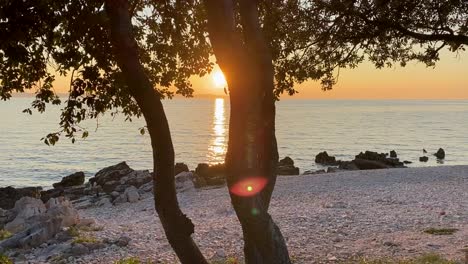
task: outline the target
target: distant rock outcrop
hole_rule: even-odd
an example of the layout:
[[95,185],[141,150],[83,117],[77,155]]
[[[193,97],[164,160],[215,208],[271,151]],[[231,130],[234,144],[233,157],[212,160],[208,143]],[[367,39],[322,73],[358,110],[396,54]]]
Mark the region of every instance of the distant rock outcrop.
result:
[[151,173],[147,170],[136,171],[130,168],[124,161],[119,164],[105,168],[97,172],[94,177],[88,181],[93,185],[99,185],[105,193],[110,193],[114,191],[124,192],[127,187],[132,186],[139,187],[151,181],[152,177]]
[[57,183],[54,183],[53,186],[55,188],[63,188],[75,186],[83,185],[85,181],[85,176],[84,172],[77,172],[65,177],[63,177],[61,181]]
[[176,163],[174,169],[174,175],[177,175],[182,172],[189,172],[189,170],[188,166],[184,163]]
[[294,166],[294,162],[293,159],[287,156],[286,157],[282,159],[278,162],[277,169],[277,174],[280,175],[299,175],[299,168]]
[[315,163],[321,164],[324,165],[330,165],[335,166],[333,165],[338,165],[338,163],[335,157],[333,156],[329,156],[327,152],[325,150],[324,152],[320,152],[320,153],[316,155],[315,159]]
[[28,197],[38,198],[40,197],[40,193],[42,189],[41,187],[33,187],[19,188],[15,188],[10,186],[8,187],[0,188],[0,208],[5,209],[10,209],[14,207],[16,202],[17,201],[23,197],[27,196]]
[[439,150],[435,153],[434,154],[437,158],[438,159],[445,159],[445,150],[443,148],[439,148]]
[[422,162],[426,162],[430,159],[426,156],[423,156],[419,158],[419,161]]
[[205,163],[199,163],[194,173],[193,178],[194,184],[196,188],[207,186],[215,186],[224,185],[226,181],[225,175],[226,171],[224,164],[209,165]]

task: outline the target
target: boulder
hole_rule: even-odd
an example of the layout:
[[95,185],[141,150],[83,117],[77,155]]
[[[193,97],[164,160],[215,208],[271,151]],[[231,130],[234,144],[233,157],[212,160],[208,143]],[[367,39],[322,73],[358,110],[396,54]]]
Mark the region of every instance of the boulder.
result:
[[439,148],[439,150],[435,153],[434,154],[437,158],[438,159],[445,159],[445,152],[443,148]]
[[51,218],[57,218],[61,219],[60,227],[69,227],[78,224],[80,221],[79,215],[77,210],[73,208],[69,200],[63,197],[59,197],[57,198],[53,198],[49,200],[46,204],[47,211],[46,214]]
[[77,172],[65,177],[63,177],[61,181],[57,183],[54,183],[53,186],[55,188],[64,188],[68,187],[75,186],[83,185],[85,181],[85,176],[84,172]]
[[358,159],[356,158],[353,162],[356,166],[358,168],[361,170],[383,169],[386,169],[391,167],[380,161],[370,160],[362,159]]
[[152,192],[153,190],[153,180],[151,180],[151,181],[141,186],[140,186],[139,190],[145,193],[148,192]]
[[13,210],[16,214],[15,219],[6,225],[12,225],[5,228],[15,227],[12,233],[16,233],[13,236],[0,242],[0,248],[25,248],[36,247],[46,242],[60,232],[62,228],[71,226],[79,223],[79,217],[77,211],[73,208],[68,200],[62,197],[52,199],[45,205],[38,199],[24,197],[17,202]]
[[41,192],[41,200],[45,203],[51,199],[52,198],[65,197],[70,200],[76,200],[86,195],[88,195],[96,193],[96,188],[91,187],[90,183],[89,185],[84,185],[65,187],[59,187]]
[[279,159],[278,166],[294,166],[294,162],[293,159],[288,156],[286,156],[286,157],[280,160]]
[[133,203],[138,202],[139,198],[140,200],[140,195],[137,188],[134,186],[130,186],[125,190],[124,195],[129,203]]
[[92,184],[96,183],[96,184],[101,186],[104,192],[109,193],[113,191],[115,187],[121,184],[120,179],[131,173],[135,171],[129,167],[126,162],[122,162],[113,166],[107,167],[97,172],[94,177],[88,181]]
[[177,175],[181,173],[182,172],[189,172],[189,170],[188,166],[184,163],[176,163],[174,169],[174,175]]
[[320,152],[320,153],[316,155],[315,159],[315,163],[321,164],[324,165],[337,165],[337,162],[335,157],[333,156],[329,156],[327,152],[325,150],[324,152]]
[[9,210],[5,210],[0,208],[0,230],[3,229],[5,224],[12,221],[13,220],[14,216],[13,212]]
[[0,188],[0,208],[5,209],[12,209],[15,205],[16,201],[17,201],[23,197],[27,196],[28,197],[39,198],[40,196],[40,191],[43,189],[40,187],[34,187],[18,188],[14,188],[10,186],[8,187]]
[[390,151],[390,157],[393,158],[397,158],[397,154],[395,150],[391,150],[393,151]]
[[402,162],[405,164],[411,164],[414,162],[410,161],[405,160],[405,161]]
[[299,175],[300,173],[300,171],[298,167],[290,166],[278,166],[276,171],[278,175]]
[[175,176],[175,183],[177,191],[181,192],[194,188],[193,175],[193,173],[191,172],[182,172]]
[[295,168],[293,159],[287,156],[283,159],[282,159],[278,162],[277,169],[276,171],[278,175],[299,175],[299,168],[296,167]]
[[226,181],[225,176],[225,165],[221,164],[209,165],[205,163],[200,163],[197,167],[193,176],[194,180],[195,187],[211,186],[215,186],[224,185]]
[[14,216],[12,221],[5,224],[4,229],[12,233],[20,232],[26,229],[31,223],[30,218],[46,213],[46,208],[44,204],[43,204],[41,200],[30,197],[23,197],[15,203],[15,207],[11,210]]
[[419,158],[419,161],[422,162],[428,162],[429,158],[427,156],[423,156]]
[[153,177],[151,173],[147,170],[137,170],[139,171],[134,171],[125,176],[120,179],[120,184],[122,185],[139,187],[151,181]]
[[[404,163],[400,162],[398,158],[387,158],[387,154],[383,153],[379,153],[370,151],[366,151],[365,153],[361,152],[360,154],[356,155],[354,162],[357,166],[357,167],[361,169],[364,169],[360,167],[385,168],[404,168]],[[374,162],[365,162],[361,160],[372,161]],[[356,160],[360,159],[359,160],[358,162],[360,165],[357,164]],[[377,164],[377,163],[381,163],[382,164]]]
[[355,161],[342,161],[340,162],[339,163],[339,169],[344,170],[359,170],[359,169],[355,163],[353,162]]

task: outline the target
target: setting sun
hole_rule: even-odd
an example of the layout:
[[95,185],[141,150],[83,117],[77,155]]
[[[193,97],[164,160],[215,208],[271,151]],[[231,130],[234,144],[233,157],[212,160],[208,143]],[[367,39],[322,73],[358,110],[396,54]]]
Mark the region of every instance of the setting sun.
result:
[[221,70],[214,70],[216,71],[212,72],[212,77],[213,83],[216,88],[224,88],[226,85],[227,84],[224,76]]

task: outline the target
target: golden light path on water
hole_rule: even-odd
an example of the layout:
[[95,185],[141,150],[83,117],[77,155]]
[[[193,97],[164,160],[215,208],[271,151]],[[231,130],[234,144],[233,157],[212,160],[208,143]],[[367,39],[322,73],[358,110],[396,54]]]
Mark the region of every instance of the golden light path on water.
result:
[[213,135],[212,140],[210,144],[208,156],[209,163],[212,164],[223,163],[225,154],[227,149],[226,128],[225,102],[223,98],[217,98],[214,105],[213,126],[212,131]]

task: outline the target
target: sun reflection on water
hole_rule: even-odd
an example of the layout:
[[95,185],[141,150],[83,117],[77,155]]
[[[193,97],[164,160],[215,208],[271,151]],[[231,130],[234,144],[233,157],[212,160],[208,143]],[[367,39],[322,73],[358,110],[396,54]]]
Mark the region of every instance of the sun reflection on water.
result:
[[224,163],[224,158],[226,151],[227,142],[226,137],[226,120],[224,100],[223,98],[216,98],[214,107],[213,128],[213,139],[210,143],[208,156],[208,160],[210,164]]

